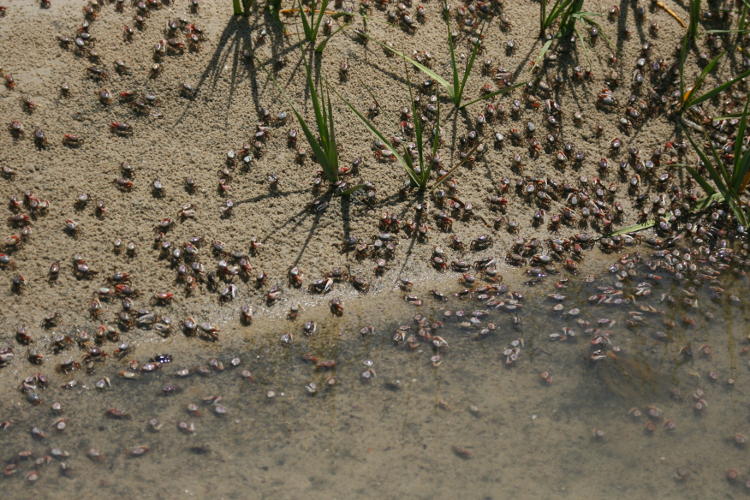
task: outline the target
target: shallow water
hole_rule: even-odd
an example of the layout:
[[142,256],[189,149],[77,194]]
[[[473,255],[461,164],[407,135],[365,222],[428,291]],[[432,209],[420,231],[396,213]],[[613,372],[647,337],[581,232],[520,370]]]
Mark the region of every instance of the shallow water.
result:
[[[410,318],[390,325],[375,324],[375,334],[364,335],[334,319],[322,321],[313,337],[296,334],[291,346],[281,346],[278,333],[248,338],[239,333],[209,354],[179,353],[158,371],[129,380],[116,375],[130,358],[103,361],[93,374],[53,375],[39,406],[30,406],[18,392],[17,400],[0,402],[0,418],[14,423],[0,435],[4,459],[19,471],[1,481],[8,498],[114,494],[123,496],[221,498],[328,496],[346,497],[473,498],[590,498],[614,495],[631,497],[694,498],[745,495],[747,450],[734,436],[750,432],[747,411],[747,302],[731,295],[747,289],[747,277],[737,271],[724,274],[724,294],[712,299],[706,286],[696,290],[688,306],[689,286],[666,277],[655,281],[651,295],[634,295],[641,278],[629,280],[622,288],[624,298],[635,296],[635,304],[590,304],[592,297],[617,281],[612,274],[556,290],[539,289],[539,297],[527,297],[517,313],[492,311],[481,326],[494,322],[497,330],[478,340],[478,328],[461,327],[459,320],[443,318],[443,310],[480,310],[481,303],[451,297],[448,302],[431,301],[413,311],[433,319],[445,319],[445,327],[436,332],[447,341],[437,367],[436,352],[424,341],[413,349],[392,343],[391,336],[398,324],[415,324]],[[595,363],[588,361],[595,329],[609,338],[608,357]],[[508,367],[503,352],[514,339],[523,339],[520,357]],[[53,447],[69,452],[67,474],[60,473],[60,458],[42,463]],[[335,369],[316,369],[304,354],[337,361]],[[225,369],[198,374],[196,367],[207,366],[209,356],[222,361]],[[563,311],[555,311],[545,292],[566,294]],[[565,325],[576,331],[576,340],[550,341]],[[127,412],[127,418],[114,419],[104,415],[110,407]],[[628,326],[637,307],[644,311],[642,324]],[[131,448],[142,445],[150,447],[143,456],[129,457]],[[724,479],[728,468],[736,468],[740,478],[733,483]],[[112,386],[101,391],[93,385],[107,375]],[[59,381],[78,379],[78,387],[62,390]],[[53,421],[67,418],[65,431],[53,430]],[[32,438],[32,425],[46,432],[47,438]],[[49,407],[56,400],[65,410],[56,416]],[[24,478],[32,469],[40,475],[35,484]],[[178,369],[192,367],[192,376],[177,377]],[[103,455],[97,461],[86,456],[92,447]],[[149,427],[153,417],[163,425],[158,432]],[[33,458],[18,458],[21,450],[32,450]],[[196,427],[189,432],[178,429],[179,422]],[[312,382],[318,385],[314,396],[305,387]],[[203,401],[212,396],[222,397],[218,404]],[[217,404],[227,409],[224,416],[216,415]],[[176,386],[168,396],[163,391],[167,384]],[[197,414],[187,411],[190,403],[198,406]],[[361,376],[371,366],[369,383]],[[550,384],[539,375],[548,370]],[[242,364],[231,368],[235,356]],[[705,410],[694,409],[699,399]]]

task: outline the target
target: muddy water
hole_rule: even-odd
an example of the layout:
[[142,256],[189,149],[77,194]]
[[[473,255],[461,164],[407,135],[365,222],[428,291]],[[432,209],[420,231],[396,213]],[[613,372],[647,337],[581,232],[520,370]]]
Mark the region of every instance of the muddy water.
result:
[[[746,496],[750,470],[744,436],[750,434],[748,395],[746,276],[734,270],[723,275],[724,293],[658,276],[646,277],[646,270],[620,284],[613,273],[560,288],[541,285],[516,311],[494,310],[481,319],[481,328],[461,324],[483,306],[469,299],[430,300],[411,311],[445,323],[437,332],[449,345],[435,350],[425,341],[394,345],[391,335],[399,325],[415,325],[405,313],[401,322],[373,321],[374,333],[363,334],[337,320],[323,319],[312,337],[304,336],[296,325],[291,346],[277,341],[285,330],[269,331],[262,341],[238,335],[201,356],[179,351],[159,370],[127,379],[117,375],[138,354],[101,362],[94,374],[54,375],[38,406],[29,405],[22,394],[0,403],[0,419],[14,423],[0,434],[2,459],[18,472],[0,480],[6,498],[116,495],[153,498],[377,497],[388,498],[585,498],[706,498]],[[518,338],[521,354],[509,365],[505,350]],[[78,380],[75,388],[61,390],[59,380]],[[335,368],[315,367],[314,361],[336,360]],[[121,419],[104,415],[110,407],[126,413]],[[55,447],[70,456],[44,459]],[[557,312],[551,293],[566,295]],[[58,418],[67,418],[64,431],[53,429]],[[112,386],[97,390],[96,381],[108,378]],[[736,482],[724,478],[730,468],[738,470]],[[210,368],[210,358],[221,361],[224,369]],[[488,335],[479,334],[490,322],[497,326]],[[64,408],[59,416],[50,409],[54,401]],[[141,456],[131,456],[138,446],[149,447]],[[33,437],[31,427],[37,426],[46,437]],[[24,449],[32,452],[31,459],[18,456]],[[190,368],[190,376],[178,376],[183,368]],[[35,482],[29,481],[31,470],[39,475]],[[467,312],[458,320],[455,311]]]

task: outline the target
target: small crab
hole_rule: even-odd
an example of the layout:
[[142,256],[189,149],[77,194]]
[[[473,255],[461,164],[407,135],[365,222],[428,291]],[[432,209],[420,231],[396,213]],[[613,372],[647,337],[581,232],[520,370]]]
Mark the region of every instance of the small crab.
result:
[[470,246],[471,250],[478,251],[483,250],[492,246],[493,242],[491,236],[486,235],[482,235],[472,241]]
[[64,134],[62,141],[63,145],[73,148],[79,147],[83,144],[84,140],[80,136],[72,134]]
[[111,132],[117,135],[123,136],[127,136],[132,135],[133,129],[131,125],[125,122],[114,121],[110,123],[110,128]]

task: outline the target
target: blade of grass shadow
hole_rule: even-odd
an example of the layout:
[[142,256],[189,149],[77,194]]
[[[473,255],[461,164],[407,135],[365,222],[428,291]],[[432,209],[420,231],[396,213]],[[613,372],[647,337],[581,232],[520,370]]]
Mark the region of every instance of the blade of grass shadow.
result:
[[489,99],[498,95],[504,94],[512,91],[513,90],[526,84],[526,82],[521,82],[489,93],[481,96],[470,101],[462,105],[461,107],[464,108],[481,101]]
[[700,0],[690,0],[690,11],[688,28],[683,40],[680,50],[679,62],[680,84],[680,93],[684,96],[686,92],[685,86],[684,71],[685,64],[689,50],[694,45],[697,34],[697,30],[700,13]]

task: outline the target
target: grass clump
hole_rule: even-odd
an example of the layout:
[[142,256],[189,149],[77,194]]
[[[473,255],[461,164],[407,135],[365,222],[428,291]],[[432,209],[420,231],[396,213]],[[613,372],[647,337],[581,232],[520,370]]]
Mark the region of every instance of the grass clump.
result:
[[[712,141],[704,131],[704,142],[708,144],[708,149],[696,141],[690,131],[686,129],[686,135],[701,163],[698,167],[683,165],[692,177],[702,188],[707,195],[699,200],[691,210],[692,213],[698,213],[706,209],[715,203],[725,203],[733,214],[737,222],[747,228],[750,218],[741,203],[741,199],[750,184],[750,147],[744,147],[744,141],[750,116],[750,100],[745,103],[743,111],[737,115],[740,119],[737,125],[734,146],[731,152],[723,156],[730,161],[724,161]],[[632,233],[656,226],[656,220],[652,219],[645,222],[626,227],[613,232],[610,236]]]
[[315,132],[313,128],[297,110],[293,105],[289,104],[314,154],[315,159],[322,168],[325,177],[332,185],[338,181],[339,169],[339,157],[335,131],[333,110],[331,105],[330,94],[327,87],[323,84],[322,80],[316,83],[311,63],[305,63],[307,88],[309,92],[315,118],[314,126]]
[[[566,42],[571,42],[573,33],[577,35],[576,22],[581,20],[602,32],[601,26],[591,18],[600,15],[593,12],[583,11],[584,0],[555,0],[548,11],[549,0],[540,0],[540,37],[545,41],[532,67],[537,67],[542,61],[555,40]],[[559,27],[554,35],[549,32],[555,26]],[[607,38],[602,35],[611,51]]]
[[[708,148],[698,143],[694,138],[688,127],[686,134],[695,152],[701,160],[702,168],[686,167],[693,179],[700,184],[707,195],[698,205],[698,209],[704,208],[714,202],[722,202],[726,203],[739,223],[748,226],[748,215],[742,207],[740,199],[750,183],[750,149],[743,148],[748,119],[750,101],[746,100],[744,110],[738,115],[739,119],[733,152],[725,157],[732,159],[729,164],[723,160],[710,137],[703,131],[704,143],[708,143]],[[692,85],[686,87],[685,70],[689,50],[694,47],[698,36],[698,26],[701,14],[701,0],[691,0],[689,7],[690,18],[686,33],[683,38],[679,56],[680,89],[681,95],[677,111],[682,115],[692,108],[716,97],[736,83],[750,75],[750,68],[710,89],[704,90],[705,79],[715,70],[726,52],[722,52],[709,61],[693,81]],[[745,0],[738,24],[739,33],[744,32],[748,5]],[[683,116],[683,123],[688,123]]]
[[322,53],[329,40],[345,27],[340,25],[334,32],[327,36],[322,42],[318,43],[318,40],[321,24],[325,16],[330,15],[334,20],[347,14],[343,12],[329,11],[328,8],[331,0],[322,0],[319,2],[313,2],[310,7],[303,6],[302,0],[299,0],[298,7],[298,13],[303,29],[305,39],[317,53]]
[[[436,121],[431,130],[432,139],[425,145],[425,129],[420,110],[412,99],[412,113],[414,124],[415,143],[417,152],[416,159],[405,145],[404,154],[400,154],[398,150],[376,126],[376,125],[359,111],[349,102],[343,100],[367,128],[374,135],[387,146],[406,172],[413,186],[422,191],[426,189],[432,173],[431,164],[431,159],[436,153],[440,144],[440,134],[439,130],[440,124],[439,105]],[[429,154],[424,150],[429,147]]]
[[[685,76],[685,71],[688,54],[690,50],[695,44],[698,34],[698,25],[701,13],[701,0],[690,0],[690,14],[688,28],[681,45],[679,57],[680,89],[681,97],[678,108],[682,112],[717,96],[739,81],[750,75],[750,69],[746,70],[724,82],[702,93],[703,87],[707,76],[716,69],[721,59],[725,56],[727,52],[722,52],[708,62],[694,80],[691,86],[686,87]],[[747,12],[746,3],[740,21],[740,28],[744,30],[744,16]]]
[[312,46],[316,45],[318,35],[321,23],[324,17],[329,1],[330,0],[323,0],[318,4],[314,3],[306,12],[301,0],[299,2],[299,16],[304,30],[305,38]]
[[556,24],[559,26],[558,37],[569,37],[575,30],[575,24],[578,19],[586,19],[592,13],[582,12],[584,0],[555,0],[548,12],[548,0],[540,0],[540,36],[544,37],[548,29]]
[[688,130],[687,135],[693,148],[700,159],[705,173],[701,170],[686,165],[686,167],[691,176],[696,180],[707,194],[707,198],[704,202],[705,207],[714,201],[726,203],[740,224],[747,227],[748,223],[748,215],[742,207],[740,199],[750,183],[750,148],[742,148],[747,128],[750,100],[748,100],[741,115],[736,133],[734,147],[731,155],[726,155],[732,160],[728,167],[720,156],[712,141],[706,137],[706,141],[710,145],[708,149],[698,145]]
[[[371,133],[386,145],[407,174],[412,185],[421,192],[427,190],[432,174],[432,160],[436,155],[440,145],[440,107],[438,103],[435,121],[427,131],[420,109],[417,105],[410,88],[411,107],[414,130],[415,141],[413,145],[404,145],[403,154],[388,139],[385,133],[379,130],[375,124],[349,102],[342,98],[346,104]],[[441,176],[430,186],[430,190],[437,188],[440,184],[449,178],[466,160],[464,160],[449,170]],[[478,143],[466,156],[467,160],[471,153],[479,145]],[[416,153],[412,152],[416,148]]]

